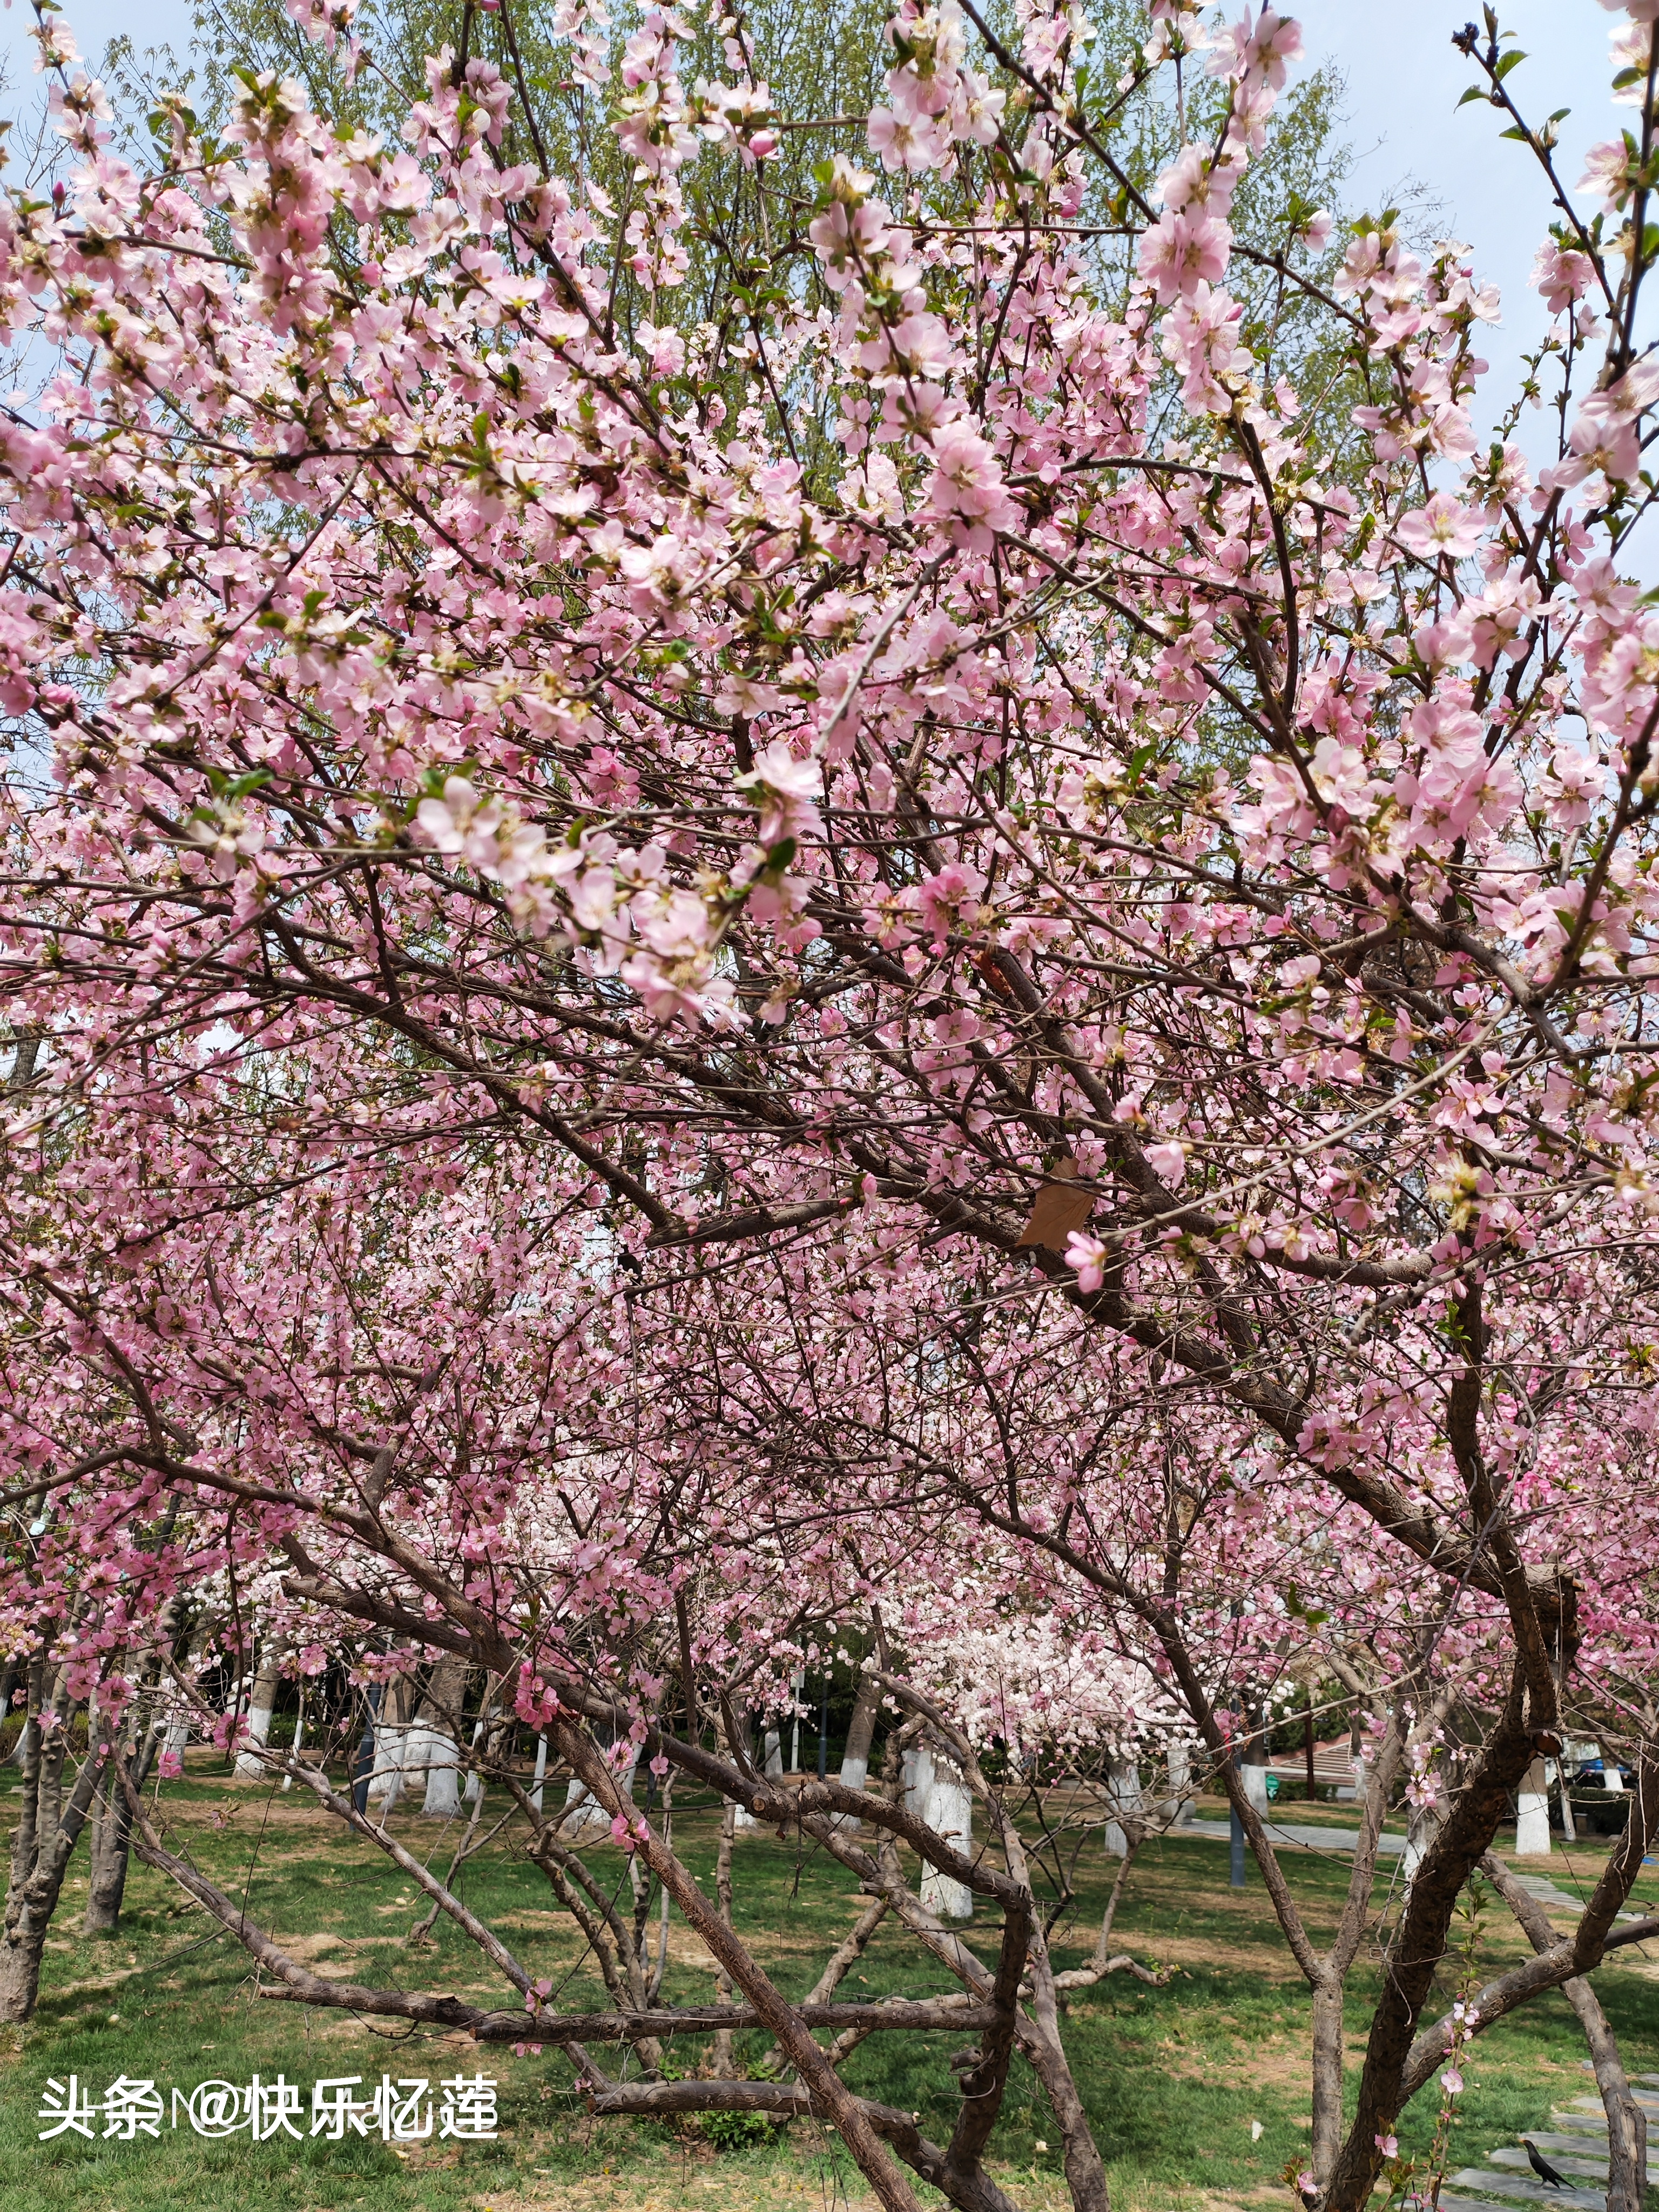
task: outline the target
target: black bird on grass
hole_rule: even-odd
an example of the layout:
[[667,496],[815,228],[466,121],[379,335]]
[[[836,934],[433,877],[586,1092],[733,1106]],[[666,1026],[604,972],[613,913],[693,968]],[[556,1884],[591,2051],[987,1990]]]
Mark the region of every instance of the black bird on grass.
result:
[[1569,2185],[1563,2176],[1544,2159],[1530,2139],[1522,2136],[1521,2142],[1528,2154],[1528,2161],[1533,2171],[1545,2185],[1559,2188]]

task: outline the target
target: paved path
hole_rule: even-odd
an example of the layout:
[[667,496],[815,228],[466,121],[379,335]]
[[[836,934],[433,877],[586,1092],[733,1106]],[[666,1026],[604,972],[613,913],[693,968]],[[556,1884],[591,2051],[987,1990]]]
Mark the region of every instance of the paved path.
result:
[[[1328,1850],[1352,1851],[1358,1843],[1358,1831],[1308,1824],[1287,1824],[1269,1820],[1266,1824],[1271,1838],[1277,1846],[1286,1843]],[[1231,1840],[1231,1822],[1195,1819],[1170,1832],[1176,1836],[1200,1836],[1211,1840]],[[1379,1853],[1384,1856],[1402,1853],[1406,1840],[1401,1835],[1384,1833],[1379,1842]]]
[[[1570,2185],[1560,2189],[1540,2183],[1531,2172],[1525,2149],[1508,2146],[1489,2152],[1486,2168],[1465,2168],[1449,2175],[1439,2200],[1442,2212],[1519,2212],[1527,2205],[1549,2202],[1578,2212],[1606,2212],[1608,2164],[1606,2150],[1607,2121],[1599,2097],[1575,2099],[1571,2108],[1552,2112],[1550,2130],[1534,2130],[1531,2139]],[[1659,2134],[1659,2075],[1633,2076],[1632,2094],[1650,2115],[1649,2127]],[[1650,2153],[1646,2176],[1650,2184],[1659,2180],[1659,2147]]]
[[[1266,1825],[1275,1846],[1288,1844],[1328,1851],[1353,1851],[1358,1841],[1358,1831],[1307,1823],[1282,1823],[1270,1820]],[[1528,1893],[1551,1910],[1581,1914],[1585,1902],[1561,1888],[1547,1876],[1516,1871],[1516,1881]],[[1174,1836],[1198,1836],[1208,1840],[1230,1841],[1231,1823],[1211,1820],[1193,1820],[1168,1832]],[[1385,1832],[1378,1840],[1380,1857],[1398,1856],[1405,1849],[1406,1838]],[[1618,1916],[1622,1920],[1636,1920],[1644,1916],[1627,1910]]]

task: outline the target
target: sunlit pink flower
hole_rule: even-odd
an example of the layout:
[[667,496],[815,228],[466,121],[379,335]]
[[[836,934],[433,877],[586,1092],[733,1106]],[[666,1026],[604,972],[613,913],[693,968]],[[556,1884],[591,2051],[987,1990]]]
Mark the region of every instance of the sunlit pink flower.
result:
[[1408,514],[1395,526],[1395,540],[1408,550],[1427,559],[1445,556],[1459,560],[1473,551],[1481,540],[1484,530],[1480,519],[1443,491],[1433,494],[1425,507]]

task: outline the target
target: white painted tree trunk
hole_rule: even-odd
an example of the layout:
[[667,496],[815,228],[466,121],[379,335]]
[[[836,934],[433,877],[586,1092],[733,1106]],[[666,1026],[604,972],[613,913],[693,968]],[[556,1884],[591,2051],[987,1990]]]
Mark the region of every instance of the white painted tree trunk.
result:
[[769,1779],[782,1779],[785,1771],[781,1748],[781,1738],[780,1730],[769,1728],[764,1735],[763,1773]]
[[459,1812],[459,1763],[455,1731],[466,1690],[467,1669],[465,1661],[452,1656],[438,1662],[417,1711],[406,1770],[410,1778],[418,1771],[425,1777],[422,1813],[432,1817],[453,1818]]
[[1114,1757],[1108,1763],[1107,1790],[1109,1814],[1104,1832],[1104,1850],[1107,1856],[1122,1857],[1127,1854],[1128,1839],[1121,1818],[1138,1818],[1142,1804],[1138,1761],[1133,1759]]
[[[471,1741],[472,1752],[476,1755],[485,1738],[487,1727],[493,1724],[495,1715],[492,1703],[475,1723]],[[482,1775],[474,1768],[468,1773],[463,1794],[465,1802],[469,1804],[476,1803],[483,1788]]]
[[1602,1786],[1611,1792],[1624,1792],[1622,1775],[1616,1755],[1609,1756],[1604,1748],[1597,1747],[1602,1764]]
[[[297,1759],[303,1747],[305,1721],[305,1694],[302,1682],[300,1692],[293,1750],[294,1756]],[[284,1774],[282,1787],[284,1793],[291,1791],[293,1784],[293,1774]]]
[[[733,1834],[750,1833],[760,1828],[762,1823],[744,1807],[739,1804],[733,1808]],[[752,1730],[748,1717],[744,1715],[740,1723],[742,1732],[741,1749],[745,1759],[752,1759],[753,1751]],[[763,1758],[762,1771],[768,1771]],[[766,1741],[769,1746],[773,1739],[769,1734]]]
[[1440,1818],[1436,1808],[1413,1805],[1409,1814],[1407,1838],[1402,1858],[1402,1878],[1405,1887],[1409,1887],[1438,1830]]
[[404,1792],[412,1791],[417,1784],[423,1785],[434,1750],[434,1732],[423,1717],[417,1716],[407,1730],[402,1762]]
[[[866,1786],[875,1721],[879,1705],[878,1686],[867,1676],[861,1676],[840,1769],[840,1779],[843,1787],[862,1791]],[[838,1825],[851,1832],[861,1829],[861,1822],[855,1815],[838,1815]]]
[[[560,1824],[560,1835],[568,1842],[608,1832],[611,1817],[589,1794],[578,1778],[572,1777],[568,1790],[566,1812]],[[619,1784],[623,1796],[631,1799],[639,1753],[635,1749]]]
[[458,1815],[460,1809],[459,1753],[454,1741],[444,1731],[434,1731],[431,1735],[426,1773],[426,1787],[422,1812],[428,1816],[448,1819]]
[[1547,1762],[1541,1756],[1533,1760],[1517,1793],[1517,1815],[1515,1849],[1517,1856],[1543,1856],[1550,1852]]
[[372,1768],[367,1796],[371,1802],[378,1801],[379,1817],[383,1820],[401,1801],[404,1788],[411,1700],[410,1686],[406,1679],[391,1682],[383,1692],[380,1716],[375,1725]]
[[[960,1768],[943,1749],[924,1753],[928,1771],[921,1814],[927,1826],[965,1856],[972,1854],[972,1797]],[[921,1904],[942,1919],[966,1921],[973,1916],[973,1893],[958,1881],[928,1865],[923,1871],[920,1892]]]
[[1268,1814],[1270,1804],[1267,1786],[1268,1771],[1265,1765],[1243,1763],[1239,1771],[1245,1796],[1254,1809],[1264,1818]]
[[1177,1825],[1183,1824],[1194,1817],[1194,1807],[1188,1793],[1191,1779],[1190,1753],[1187,1742],[1172,1741],[1168,1747],[1167,1764],[1170,1796],[1170,1808]]
[[933,1762],[931,1752],[923,1747],[913,1744],[905,1748],[902,1755],[901,1773],[903,1807],[905,1810],[916,1818],[926,1818],[925,1807],[933,1777]]
[[379,1817],[382,1820],[395,1808],[404,1794],[404,1761],[410,1732],[407,1723],[398,1722],[378,1724],[374,1731],[374,1763],[368,1784],[368,1798],[378,1804]]
[[[261,1652],[260,1662],[251,1689],[246,1718],[246,1737],[250,1744],[264,1746],[269,1739],[280,1677],[280,1652],[269,1639]],[[234,1771],[240,1778],[257,1778],[265,1772],[264,1763],[251,1748],[238,1753]]]
[[537,1748],[532,1776],[532,1788],[529,1796],[532,1808],[539,1814],[543,1808],[544,1780],[547,1763],[547,1742],[544,1734],[537,1737]]

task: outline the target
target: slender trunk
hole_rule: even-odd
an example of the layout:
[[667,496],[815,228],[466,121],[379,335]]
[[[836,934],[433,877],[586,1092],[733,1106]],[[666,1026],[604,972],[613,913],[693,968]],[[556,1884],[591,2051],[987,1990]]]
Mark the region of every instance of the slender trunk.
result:
[[[93,1846],[94,1866],[83,1929],[87,1935],[117,1932],[131,1859],[131,1808],[117,1769],[118,1754],[111,1757],[100,1785],[101,1813]],[[136,1742],[125,1755],[126,1771],[135,1790],[143,1790],[163,1741],[163,1724],[149,1719],[152,1698],[144,1700]]]
[[1190,1747],[1185,1740],[1172,1739],[1168,1746],[1167,1767],[1170,1796],[1164,1809],[1166,1816],[1179,1825],[1184,1825],[1194,1816],[1195,1807],[1191,1793],[1191,1762]]
[[[728,1799],[724,1804],[716,1864],[716,1893],[719,1915],[727,1928],[732,1925],[732,1854],[736,1811],[735,1804]],[[713,2062],[714,2079],[724,2080],[733,2078],[734,2069],[731,2030],[722,2029],[715,2034]],[[721,2003],[732,2002],[732,1984],[722,1966],[716,1965],[716,1996]]]
[[98,1783],[89,1841],[89,1875],[88,1903],[82,1922],[82,1933],[88,1936],[117,1933],[127,1867],[125,1830],[125,1806],[118,1786],[113,1786],[112,1760]]
[[[671,1899],[667,1885],[659,1883],[659,1938],[656,1956],[649,1978],[646,2002],[653,2006],[659,2002],[668,1957]],[[674,1778],[672,1772],[665,1780],[660,1827],[665,1849],[673,1850],[672,1800]]]
[[[61,1724],[52,1732],[58,1740],[55,1762],[35,1756],[32,1761],[36,1784],[31,1836],[26,1854],[16,1848],[23,1841],[23,1825],[20,1822],[0,1938],[0,2022],[18,2023],[31,2018],[36,2004],[45,1945],[72,1853],[88,1818],[103,1768],[99,1745],[91,1745],[75,1787],[65,1802],[57,1792],[55,1816],[49,1828],[40,1817],[45,1801],[38,1785],[50,1769],[60,1783],[65,1726]],[[26,1819],[31,1806],[26,1781]]]
[[[301,1680],[298,1693],[295,1729],[291,1757],[296,1762],[304,1747],[306,1723],[306,1690],[304,1680]],[[293,1789],[293,1774],[289,1772],[284,1774],[282,1784],[283,1794],[289,1794]]]
[[842,1979],[863,1954],[872,1936],[890,1910],[890,1899],[878,1893],[865,1900],[855,1924],[829,1959],[817,1984],[804,2001],[807,2005],[829,2002]]
[[1322,2189],[1328,2185],[1341,2148],[1343,2107],[1343,1990],[1340,1980],[1334,1978],[1330,1987],[1315,1989],[1312,1994],[1312,2172]]
[[1608,2125],[1609,2177],[1607,2212],[1644,2212],[1646,2157],[1645,2114],[1631,2091],[1613,2032],[1588,1980],[1576,1977],[1561,1986],[1583,2027]]
[[38,1832],[43,1844],[56,1832],[63,1813],[63,1774],[67,1754],[72,1710],[69,1692],[67,1669],[58,1669],[48,1712],[44,1716],[38,1780]]
[[29,1662],[27,1712],[19,1747],[21,1803],[12,1843],[10,1877],[14,1889],[27,1880],[33,1871],[37,1851],[40,1821],[40,1784],[41,1746],[40,1703],[43,1692],[44,1663],[38,1656]]
[[[1577,1976],[1560,1984],[1583,2028],[1595,2080],[1607,2121],[1609,2172],[1607,2212],[1643,2212],[1646,2164],[1645,2115],[1632,2094],[1615,2035],[1588,1980]],[[1541,1905],[1523,1890],[1503,1863],[1488,1857],[1482,1868],[1515,1916],[1537,1953],[1553,1949],[1559,1939]]]

